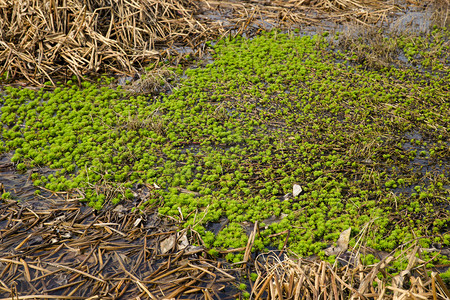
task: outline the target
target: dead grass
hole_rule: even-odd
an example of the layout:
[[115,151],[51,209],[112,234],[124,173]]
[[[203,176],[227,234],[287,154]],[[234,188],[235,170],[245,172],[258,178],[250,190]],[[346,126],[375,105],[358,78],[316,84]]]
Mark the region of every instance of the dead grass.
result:
[[[63,199],[68,194],[60,194],[21,204],[13,200],[0,203],[0,236],[2,241],[0,245],[0,299],[172,299],[183,295],[200,297],[204,294],[204,299],[217,299],[222,290],[233,285],[237,279],[238,271],[224,268],[221,262],[208,259],[206,249],[193,245],[201,243],[198,236],[194,231],[178,230],[179,224],[160,219],[155,208],[149,209],[142,213],[133,213],[131,202],[98,212],[79,203],[77,199]],[[149,197],[152,187],[143,189],[138,196],[143,201]]]
[[[251,285],[251,299],[407,299],[428,299],[439,300],[450,299],[450,292],[438,273],[425,267],[428,262],[423,260],[421,254],[422,249],[415,243],[406,246],[396,255],[392,253],[384,255],[380,262],[373,265],[360,264],[360,254],[371,250],[362,246],[348,250],[345,246],[337,256],[337,260],[346,265],[340,267],[318,259],[304,259],[286,251],[260,254],[254,261],[250,252],[258,229],[256,223],[246,248],[226,250],[222,253],[245,251],[244,261],[233,266],[217,259],[211,260],[205,248],[200,237],[191,227],[179,231],[179,223],[161,219],[154,208],[148,208],[140,213],[132,213],[133,204],[129,202],[97,212],[80,204],[77,199],[68,199],[66,193],[45,196],[22,204],[10,199],[0,202],[0,299],[138,299],[226,299],[239,297],[240,292],[235,288],[243,273],[257,272],[259,276]],[[150,197],[154,186],[143,186],[135,193],[141,203]],[[391,275],[397,261],[407,262],[407,267],[396,275]]]
[[[389,2],[379,1],[343,0],[242,1],[150,0],[120,0],[116,1],[104,0],[54,0],[50,1],[16,0],[0,0],[0,75],[15,80],[23,78],[34,85],[39,85],[46,81],[53,81],[57,78],[68,78],[74,74],[80,78],[84,75],[100,73],[119,74],[134,76],[148,64],[161,61],[162,57],[178,57],[184,55],[171,46],[188,47],[193,50],[195,56],[202,56],[205,52],[205,41],[222,37],[230,33],[251,35],[261,30],[268,30],[275,26],[287,28],[316,24],[324,20],[335,22],[344,22],[352,20],[364,25],[382,22],[387,19],[389,13],[398,11],[397,7]],[[443,7],[439,15],[446,23]]]
[[176,74],[164,67],[158,68],[157,67],[152,70],[144,72],[137,80],[133,81],[130,85],[126,85],[124,88],[133,94],[147,94],[158,95],[162,92],[171,91],[172,87],[171,83],[176,80]]
[[[275,253],[264,254],[260,256],[257,263],[259,276],[253,287],[251,299],[353,299],[428,299],[439,300],[450,299],[450,292],[437,272],[432,272],[428,275],[429,270],[425,268],[426,262],[415,256],[421,251],[417,245],[413,245],[397,256],[389,255],[376,264],[368,266],[362,265],[359,261],[359,252],[346,256],[355,258],[344,267],[336,267],[325,261],[304,259],[297,257],[280,256]],[[394,263],[401,260],[409,261],[407,268],[395,276],[391,276]]]
[[159,56],[157,45],[168,45],[209,31],[192,17],[193,12],[197,7],[197,2],[190,0],[177,1],[171,0],[137,0],[123,1],[91,0],[87,1],[75,0],[34,1],[30,0],[15,1],[0,0],[0,59],[2,63],[1,74],[8,72],[9,77],[23,76],[32,83],[38,84],[45,80],[53,80],[56,75],[67,74],[75,74],[81,76],[89,72],[105,71],[115,73],[134,74],[138,66],[148,60],[155,59]]
[[338,46],[343,49],[350,51],[357,57],[356,63],[363,65],[371,69],[381,69],[387,67],[397,60],[399,50],[397,42],[395,39],[388,39],[382,31],[378,27],[372,26],[367,26],[354,22],[353,22],[345,26],[337,41]]
[[436,25],[442,27],[446,27],[450,26],[450,1],[448,0],[435,0],[434,2],[433,0],[434,7],[432,16],[431,21]]

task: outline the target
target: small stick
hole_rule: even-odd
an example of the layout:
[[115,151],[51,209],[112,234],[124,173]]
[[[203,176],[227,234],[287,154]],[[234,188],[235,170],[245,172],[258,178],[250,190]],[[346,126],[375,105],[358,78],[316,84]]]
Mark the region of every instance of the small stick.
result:
[[103,283],[107,283],[104,280],[90,274],[76,269],[59,264],[47,262],[47,264],[53,266],[71,271],[75,273],[77,273],[84,276],[91,278],[97,281],[99,281]]
[[[11,264],[21,265],[23,264],[19,261],[12,260],[3,258],[0,258],[0,262],[10,263]],[[32,265],[29,265],[29,268],[32,268],[43,272],[52,273],[51,271]]]

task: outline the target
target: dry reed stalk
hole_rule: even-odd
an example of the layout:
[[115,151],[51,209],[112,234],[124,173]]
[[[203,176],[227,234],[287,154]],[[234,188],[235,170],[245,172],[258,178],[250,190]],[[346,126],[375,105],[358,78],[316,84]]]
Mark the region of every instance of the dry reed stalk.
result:
[[192,15],[197,3],[192,0],[175,1],[171,0],[120,0],[116,1],[100,0],[55,0],[51,1],[13,0],[0,0],[0,60],[2,64],[1,73],[7,72],[10,77],[25,77],[36,85],[41,80],[52,80],[53,77],[69,70],[78,76],[91,72],[108,71],[119,71],[126,74],[136,73],[136,64],[159,57],[156,44],[167,45],[210,30],[195,20]]
[[[137,74],[145,63],[158,61],[177,52],[172,46],[177,44],[189,47],[198,55],[202,55],[205,41],[214,38],[219,38],[230,33],[251,35],[261,30],[268,30],[276,26],[288,27],[317,24],[324,19],[339,22],[354,20],[364,25],[371,24],[386,20],[388,13],[395,11],[396,7],[387,2],[354,0],[328,0],[254,1],[250,0],[237,2],[233,1],[185,0],[180,1],[170,0],[58,0],[46,1],[20,0],[0,0],[0,74],[7,74],[9,78],[23,78],[35,85],[48,81],[54,82],[55,78],[74,74],[79,78],[84,75],[101,72],[124,74],[130,76]],[[447,22],[448,9],[441,12],[443,23]],[[207,15],[219,15],[215,20]],[[182,54],[178,53],[177,62]]]
[[[0,236],[4,238],[0,246],[0,298],[17,299],[86,299],[90,297],[94,299],[140,298],[162,299],[166,295],[188,295],[192,293],[202,293],[213,296],[219,290],[236,281],[235,271],[222,267],[221,262],[208,260],[205,248],[190,246],[199,241],[196,235],[186,235],[188,247],[180,250],[175,244],[172,251],[162,255],[159,249],[160,241],[172,236],[179,238],[178,226],[158,218],[155,210],[148,210],[144,215],[131,213],[131,206],[118,209],[106,209],[96,215],[92,209],[84,207],[78,202],[63,200],[65,195],[43,192],[44,196],[28,201],[25,208],[15,201],[0,202]],[[137,219],[145,220],[136,223]]]
[[[285,255],[280,257],[279,253],[273,252],[262,254],[258,257],[257,269],[259,277],[252,290],[252,299],[336,299],[437,299],[441,300],[450,299],[450,292],[437,272],[431,272],[431,279],[427,278],[426,272],[421,272],[424,265],[415,255],[420,249],[418,245],[414,244],[395,257],[389,256],[375,265],[365,266],[359,264],[351,268],[332,266],[327,262],[300,258],[293,255],[289,256]],[[408,267],[396,276],[387,275],[397,261],[408,259]],[[380,279],[378,274],[384,274]]]

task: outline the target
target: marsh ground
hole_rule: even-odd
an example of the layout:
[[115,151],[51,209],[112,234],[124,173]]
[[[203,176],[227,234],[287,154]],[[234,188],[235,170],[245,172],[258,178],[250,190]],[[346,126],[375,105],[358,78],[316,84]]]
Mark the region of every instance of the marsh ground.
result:
[[[349,253],[356,250],[363,265],[376,265],[414,245],[419,246],[419,267],[447,269],[450,242],[449,223],[450,171],[449,28],[422,21],[415,25],[414,18],[402,29],[403,18],[388,27],[346,26],[313,32],[299,28],[261,32],[250,39],[235,34],[205,46],[211,56],[209,61],[186,56],[190,66],[165,64],[151,65],[140,79],[127,78],[119,83],[115,78],[104,76],[95,81],[87,78],[79,85],[78,78],[38,88],[3,87],[1,113],[5,176],[19,176],[35,186],[27,202],[14,192],[14,180],[4,183],[2,214],[3,236],[10,242],[3,244],[2,274],[10,274],[2,292],[14,293],[10,285],[15,281],[17,291],[33,288],[35,294],[45,286],[45,279],[32,283],[31,277],[45,277],[56,272],[35,262],[44,257],[47,265],[67,269],[76,277],[52,278],[65,292],[80,296],[137,293],[149,296],[158,293],[156,278],[169,278],[170,262],[157,260],[176,252],[175,261],[191,261],[191,266],[174,264],[181,271],[196,271],[191,277],[197,285],[203,275],[217,274],[221,259],[235,264],[235,269],[224,275],[224,280],[255,277],[251,273],[255,256],[270,249],[289,250],[298,255],[349,265]],[[225,287],[215,284],[186,287],[189,277],[185,274],[175,276],[180,282],[168,284],[165,295],[189,297],[183,292],[189,291],[202,298]],[[391,280],[403,270],[413,273],[410,258],[393,260],[384,279]],[[344,246],[334,244],[349,227],[350,236]],[[68,250],[83,256],[59,263]],[[51,206],[39,207],[38,202],[59,197]],[[303,187],[300,195],[291,195],[295,183]],[[88,279],[94,290],[82,289]],[[101,240],[102,231],[114,240]],[[25,275],[17,275],[18,266],[25,269]],[[234,290],[234,297],[249,296]],[[142,269],[133,261],[146,262]],[[93,249],[88,240],[99,241]],[[230,275],[237,270],[248,274]],[[151,94],[138,92],[146,87]]]

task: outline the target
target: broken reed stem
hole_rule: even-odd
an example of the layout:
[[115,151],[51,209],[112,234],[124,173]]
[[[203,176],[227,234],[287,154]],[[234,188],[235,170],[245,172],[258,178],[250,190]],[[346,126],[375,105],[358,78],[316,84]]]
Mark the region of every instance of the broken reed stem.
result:
[[[255,299],[298,299],[302,297],[318,299],[319,295],[324,295],[324,299],[398,299],[406,297],[411,297],[415,299],[430,299],[430,295],[435,299],[448,299],[450,293],[441,278],[436,272],[432,272],[431,279],[427,281],[425,273],[421,272],[423,265],[414,255],[419,250],[417,245],[412,245],[398,257],[390,256],[376,264],[371,266],[364,266],[360,264],[353,267],[336,267],[325,261],[311,260],[300,258],[291,253],[281,258],[280,252],[269,252],[258,256],[256,265],[259,276],[253,286],[252,295]],[[379,279],[378,274],[390,274],[396,261],[408,259],[408,267],[395,276],[383,276]],[[407,275],[411,284],[406,285],[403,283]]]
[[136,0],[120,1],[92,0],[87,1],[75,0],[36,1],[28,0],[20,1],[0,0],[0,29],[2,33],[0,40],[0,59],[2,63],[1,74],[7,72],[9,77],[22,76],[37,85],[41,79],[52,81],[52,77],[69,71],[80,77],[87,72],[118,71],[128,74],[136,72],[134,64],[160,57],[155,47],[155,43],[170,43],[210,29],[194,21],[191,10],[196,8],[196,2],[189,0],[176,1],[164,0]]
[[[336,21],[347,19],[354,19],[365,24],[373,23],[385,19],[388,12],[395,10],[395,6],[379,2],[368,3],[358,0],[323,0],[312,3],[308,1],[271,1],[269,5],[252,1],[242,1],[238,3],[229,1],[161,0],[120,0],[116,1],[100,0],[65,0],[43,1],[25,0],[21,1],[7,0],[0,0],[0,75],[9,79],[24,78],[34,85],[40,85],[46,80],[54,84],[55,78],[74,74],[80,79],[83,75],[102,72],[126,74],[130,76],[136,74],[142,66],[152,62],[160,61],[162,57],[176,53],[174,49],[167,51],[174,43],[193,48],[203,47],[205,41],[223,37],[233,31],[234,35],[264,30],[270,30],[265,25],[288,27],[317,23],[325,17]],[[209,11],[220,12],[224,9],[230,10],[221,16],[223,20],[210,19],[201,14]],[[304,9],[312,9],[322,13],[319,18],[313,18],[308,16]],[[196,51],[200,56],[202,51]]]
[[[163,299],[166,294],[187,294],[201,292],[212,295],[225,284],[231,285],[237,278],[228,265],[225,269],[222,262],[208,260],[206,249],[200,248],[194,251],[186,251],[175,246],[172,252],[161,255],[157,252],[161,238],[177,237],[179,233],[174,229],[172,224],[159,218],[156,208],[147,212],[155,222],[155,226],[150,229],[135,225],[137,220],[143,215],[131,213],[133,204],[98,215],[78,202],[62,200],[56,195],[49,194],[55,202],[43,197],[29,200],[30,207],[25,208],[15,201],[0,202],[0,220],[10,219],[9,225],[0,229],[0,236],[8,232],[7,243],[0,243],[0,290],[0,295],[10,295],[9,299],[87,299],[97,299],[146,297],[152,299]],[[187,235],[187,242],[191,245],[197,241],[194,235]],[[105,235],[107,227],[117,227],[117,231],[112,230]],[[70,238],[60,238],[62,233],[70,233]],[[198,290],[197,284],[205,284],[204,288]],[[55,232],[55,225],[64,232]],[[20,230],[10,231],[10,228],[19,228],[20,223]],[[122,220],[125,211],[127,221]],[[36,210],[34,200],[39,203]],[[21,281],[20,286],[14,283]],[[197,258],[193,259],[193,252]],[[26,243],[22,241],[27,237]]]

